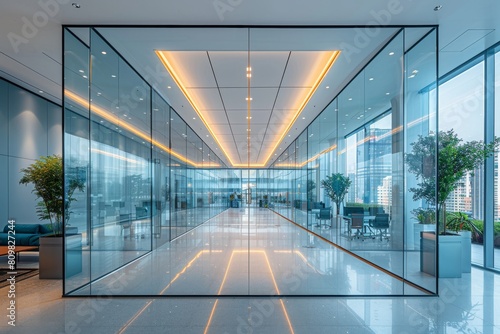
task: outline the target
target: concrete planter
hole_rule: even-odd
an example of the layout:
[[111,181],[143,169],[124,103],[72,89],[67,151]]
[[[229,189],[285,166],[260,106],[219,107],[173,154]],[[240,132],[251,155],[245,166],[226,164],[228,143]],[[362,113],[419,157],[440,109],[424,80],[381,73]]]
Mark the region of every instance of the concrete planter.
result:
[[40,237],[39,262],[39,279],[63,279],[63,237]]
[[[63,279],[63,264],[64,260],[63,251],[63,237],[40,237],[39,264],[39,279]],[[81,234],[74,234],[72,235],[66,235],[66,277],[72,276],[82,271],[82,238]]]

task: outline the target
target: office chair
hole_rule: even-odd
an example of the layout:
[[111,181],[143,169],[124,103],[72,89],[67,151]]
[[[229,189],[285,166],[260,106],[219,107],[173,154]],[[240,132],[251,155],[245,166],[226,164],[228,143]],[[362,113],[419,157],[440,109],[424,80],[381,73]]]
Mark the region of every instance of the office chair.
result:
[[[349,233],[351,237],[351,241],[354,237],[361,238],[364,242],[364,235],[363,231],[364,227],[364,215],[362,214],[358,214],[354,213],[350,215],[351,219],[349,230]],[[356,229],[356,233],[353,236],[352,231]]]
[[370,228],[374,229],[379,231],[380,241],[384,237],[388,239],[387,232],[387,231],[389,227],[389,214],[382,213],[378,213],[377,215],[376,213],[375,219],[370,220],[369,223]]
[[[326,208],[322,208],[317,214],[316,212],[316,225],[317,227],[321,227],[321,221],[324,220],[329,221],[331,224],[331,212],[329,208],[325,209]],[[325,226],[331,227],[331,225],[325,224]],[[318,221],[319,219],[319,223],[318,225]]]

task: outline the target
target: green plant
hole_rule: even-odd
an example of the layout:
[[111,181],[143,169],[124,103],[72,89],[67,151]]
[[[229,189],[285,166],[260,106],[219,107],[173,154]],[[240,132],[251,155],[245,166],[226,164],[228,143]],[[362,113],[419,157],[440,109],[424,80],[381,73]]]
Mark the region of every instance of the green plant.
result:
[[472,219],[466,214],[462,212],[453,212],[448,215],[447,220],[447,225],[448,229],[453,230],[457,232],[463,230],[469,230],[474,233],[483,234],[475,225]]
[[321,181],[321,187],[324,188],[327,194],[336,205],[337,213],[338,216],[340,213],[340,206],[342,203],[346,194],[347,194],[349,186],[351,185],[351,180],[347,177],[340,173],[334,173],[330,176],[326,176],[326,179]]
[[316,184],[313,180],[309,179],[308,178],[306,185],[307,195],[307,199],[308,201],[312,201],[314,197],[313,192],[316,187]]
[[[417,141],[411,144],[412,148],[412,152],[406,155],[405,160],[408,166],[408,170],[415,175],[418,181],[417,187],[410,188],[409,191],[413,193],[413,198],[415,201],[424,200],[431,205],[437,205],[439,217],[439,224],[438,229],[439,233],[446,233],[447,228],[446,215],[446,207],[445,202],[461,180],[467,173],[471,173],[477,168],[482,165],[485,159],[493,154],[500,144],[500,137],[485,145],[482,141],[463,142],[452,130],[448,131],[440,131],[438,135],[420,136]],[[436,173],[436,161],[438,167]]]
[[62,235],[62,224],[63,216],[66,216],[66,220],[69,221],[71,203],[76,200],[73,196],[76,189],[83,191],[85,186],[84,180],[79,177],[78,173],[70,173],[66,179],[66,196],[64,196],[63,171],[62,157],[55,155],[41,157],[32,164],[26,168],[21,169],[23,176],[18,183],[26,185],[31,183],[35,186],[32,192],[37,196],[37,200],[42,199],[37,204],[37,215],[40,220],[49,220],[53,231],[54,235]]
[[435,224],[435,210],[430,208],[425,209],[423,208],[418,208],[411,211],[418,223],[423,224]]

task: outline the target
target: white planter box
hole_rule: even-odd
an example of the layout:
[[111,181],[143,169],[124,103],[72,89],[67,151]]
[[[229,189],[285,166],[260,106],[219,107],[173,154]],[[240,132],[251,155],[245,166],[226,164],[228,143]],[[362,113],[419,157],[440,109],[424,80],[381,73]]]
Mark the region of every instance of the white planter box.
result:
[[470,273],[471,271],[471,240],[472,234],[471,236],[471,231],[462,231],[458,233],[461,235],[462,239],[462,272],[465,273]]
[[[460,278],[462,273],[462,236],[456,235],[439,235],[439,250],[438,254],[439,274],[439,278]],[[429,274],[435,276],[436,265],[435,261],[436,251],[436,234],[432,232],[422,232],[422,239],[421,264],[421,271]]]

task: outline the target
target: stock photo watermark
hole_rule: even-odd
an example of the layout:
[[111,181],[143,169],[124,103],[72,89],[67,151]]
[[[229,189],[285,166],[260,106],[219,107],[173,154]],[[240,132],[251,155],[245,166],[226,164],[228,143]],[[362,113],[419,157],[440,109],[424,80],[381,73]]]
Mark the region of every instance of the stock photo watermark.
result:
[[70,0],[40,0],[36,3],[39,9],[30,17],[24,16],[21,17],[22,25],[20,31],[16,32],[9,32],[7,35],[9,41],[15,53],[19,53],[21,46],[27,44],[39,34],[40,30],[44,28],[50,21],[53,18],[59,14],[62,6],[68,4]]
[[8,282],[7,296],[8,303],[7,312],[7,325],[14,327],[16,326],[16,315],[17,311],[16,298],[16,278],[17,274],[16,251],[15,220],[14,219],[9,219],[7,226],[7,250],[6,254],[8,258],[8,266],[7,277],[6,281]]

